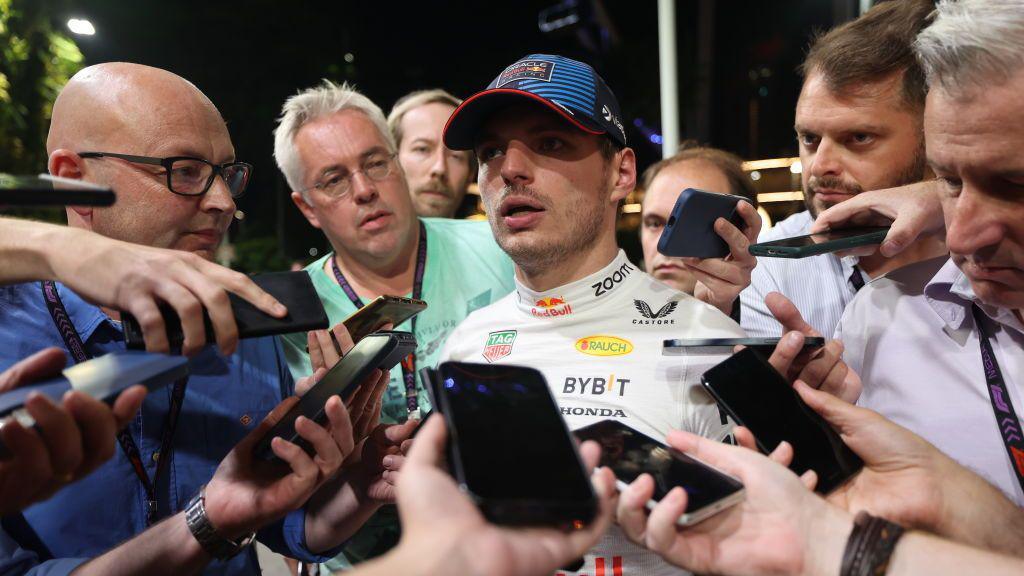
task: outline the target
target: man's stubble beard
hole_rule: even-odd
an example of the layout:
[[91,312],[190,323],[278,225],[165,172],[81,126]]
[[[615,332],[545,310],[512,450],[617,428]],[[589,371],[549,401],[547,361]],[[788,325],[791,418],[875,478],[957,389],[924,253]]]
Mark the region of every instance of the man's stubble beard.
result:
[[[909,165],[899,172],[893,180],[881,184],[877,189],[883,189],[894,188],[919,182],[923,180],[927,167],[927,161],[923,138],[920,145],[917,149]],[[840,178],[826,177],[817,180],[815,187],[840,189],[858,194],[864,191],[859,185],[851,186]],[[820,212],[833,206],[833,203],[829,203],[820,208],[814,203],[815,195],[809,194],[806,185],[803,190],[804,202],[813,219],[817,219]]]

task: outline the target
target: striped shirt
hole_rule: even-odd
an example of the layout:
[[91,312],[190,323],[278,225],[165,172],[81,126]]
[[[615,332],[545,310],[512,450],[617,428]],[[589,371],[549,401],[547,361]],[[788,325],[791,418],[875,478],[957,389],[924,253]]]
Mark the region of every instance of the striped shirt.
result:
[[[741,325],[750,337],[781,337],[782,329],[763,301],[769,292],[779,292],[791,300],[807,322],[826,338],[832,336],[847,305],[858,292],[850,279],[856,272],[866,282],[871,279],[856,267],[857,257],[840,258],[832,253],[799,259],[759,257],[757,265],[751,275],[751,283],[741,294]],[[757,241],[762,242],[809,234],[813,219],[808,211],[802,211],[789,217],[761,233]]]

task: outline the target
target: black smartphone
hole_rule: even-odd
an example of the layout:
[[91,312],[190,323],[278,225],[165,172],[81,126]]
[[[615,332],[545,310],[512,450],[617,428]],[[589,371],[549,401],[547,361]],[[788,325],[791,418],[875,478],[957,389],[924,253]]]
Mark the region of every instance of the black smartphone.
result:
[[[27,427],[34,426],[33,418],[23,411],[25,401],[31,392],[43,393],[59,404],[65,393],[71,390],[81,391],[95,398],[112,404],[125,388],[140,384],[153,391],[188,376],[190,368],[189,360],[180,356],[134,351],[111,352],[100,357],[76,364],[64,370],[61,376],[20,387],[0,395],[0,418],[12,417]],[[10,453],[0,440],[0,458],[7,457]]]
[[838,433],[819,415],[804,403],[795,390],[756,350],[747,347],[704,373],[701,382],[722,408],[738,423],[749,428],[756,438],[759,449],[767,455],[783,441],[790,442],[795,454],[790,469],[799,474],[813,469],[819,477],[816,492],[828,493],[845,482],[863,467],[863,461],[844,444]]
[[0,174],[0,206],[30,206],[35,207],[58,206],[109,206],[115,203],[116,195],[110,188],[75,179],[65,178],[42,174],[37,177]]
[[756,256],[788,258],[800,258],[845,250],[860,246],[881,244],[890,229],[886,227],[864,227],[837,229],[815,234],[782,239],[755,244],[749,246],[749,253]]
[[456,482],[475,502],[489,521],[504,525],[542,525],[576,529],[592,521],[597,512],[597,502],[590,480],[570,434],[542,374],[535,369],[517,366],[446,362],[438,367],[438,410],[446,419],[449,430],[449,464]]
[[[283,318],[276,318],[261,311],[246,300],[232,293],[228,293],[240,338],[248,338],[328,328],[329,323],[325,310],[308,274],[303,271],[259,274],[251,277],[254,283],[270,294],[287,307],[289,313]],[[141,327],[136,318],[128,312],[122,312],[122,324],[127,347],[131,349],[145,349],[145,344]],[[180,319],[175,311],[163,304],[160,309],[163,316],[171,348],[180,347],[184,339]],[[204,310],[204,320],[207,342],[212,343],[216,339],[208,313]]]
[[330,370],[311,388],[300,399],[263,437],[255,446],[254,453],[257,458],[268,461],[278,459],[271,449],[271,442],[275,436],[279,436],[299,446],[311,455],[315,453],[312,446],[295,431],[295,420],[300,416],[305,416],[319,424],[326,422],[325,405],[332,396],[340,396],[344,401],[348,401],[371,372],[378,368],[387,372],[415,349],[417,339],[409,332],[381,331],[367,336],[361,340]]
[[[757,349],[763,353],[770,355],[779,342],[781,338],[712,338],[710,339],[667,339],[663,341],[663,355],[684,355],[687,349],[698,348],[723,348],[729,352],[738,345]],[[803,350],[822,347],[825,343],[825,338],[805,336]]]
[[742,230],[745,226],[742,216],[737,209],[739,202],[748,200],[741,196],[717,193],[688,188],[681,192],[660,236],[657,248],[659,253],[674,257],[723,258],[730,254],[729,245],[714,231],[714,224],[719,217],[724,218]]
[[610,468],[615,474],[620,492],[644,472],[650,474],[655,482],[655,491],[647,506],[650,510],[675,487],[682,486],[689,497],[686,511],[676,522],[681,526],[691,526],[743,500],[745,489],[739,480],[683,453],[620,422],[608,419],[576,430],[573,434],[580,440],[595,440],[602,448],[600,465]]
[[389,323],[395,328],[427,307],[427,303],[422,300],[395,296],[383,295],[378,297],[355,312],[343,321],[343,323],[355,343],[363,337],[379,329],[384,325]]

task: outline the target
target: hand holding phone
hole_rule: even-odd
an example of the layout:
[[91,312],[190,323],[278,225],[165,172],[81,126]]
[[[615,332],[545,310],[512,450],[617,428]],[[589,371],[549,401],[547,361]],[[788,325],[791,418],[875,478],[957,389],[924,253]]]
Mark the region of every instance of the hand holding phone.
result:
[[378,330],[384,325],[389,324],[393,327],[397,327],[427,308],[427,303],[423,300],[387,295],[381,295],[355,312],[347,318],[343,322],[353,341],[357,342],[367,335]]
[[688,188],[681,192],[665,225],[658,243],[658,252],[667,256],[678,257],[711,258],[724,258],[730,254],[729,244],[714,230],[714,225],[718,218],[724,218],[742,231],[745,227],[743,217],[737,210],[738,202],[749,202],[745,197],[735,195],[715,193]]

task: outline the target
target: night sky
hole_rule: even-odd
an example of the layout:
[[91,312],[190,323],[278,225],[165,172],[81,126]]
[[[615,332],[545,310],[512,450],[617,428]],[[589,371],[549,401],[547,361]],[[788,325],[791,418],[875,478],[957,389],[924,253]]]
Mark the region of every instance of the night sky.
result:
[[[191,80],[213,100],[228,123],[239,159],[255,164],[254,181],[239,205],[246,213],[244,234],[277,236],[289,257],[308,260],[308,248],[327,244],[292,205],[272,157],[272,130],[284,98],[325,78],[352,82],[387,112],[396,99],[412,90],[440,86],[463,98],[482,88],[508,64],[532,52],[556,53],[590,62],[618,95],[628,126],[638,119],[646,131],[632,127],[628,135],[643,168],[660,158],[660,146],[650,141],[650,135],[659,133],[657,9],[654,0],[605,0],[596,12],[589,3],[581,10],[583,25],[567,31],[544,33],[538,27],[538,12],[557,3],[552,1],[484,2],[391,2],[347,1],[321,2],[239,1],[84,0],[69,2],[75,8],[57,21],[77,16],[91,19],[98,33],[91,37],[74,36],[89,64],[120,59],[165,68]],[[714,8],[710,104],[705,113],[697,109],[695,91],[698,13],[698,0],[677,2],[680,99],[684,138],[695,134],[697,116],[707,116],[702,140],[748,158],[796,155],[791,122],[800,80],[795,73],[812,30],[832,25],[834,2],[823,0],[710,0]],[[758,121],[751,131],[751,101],[756,101]]]

